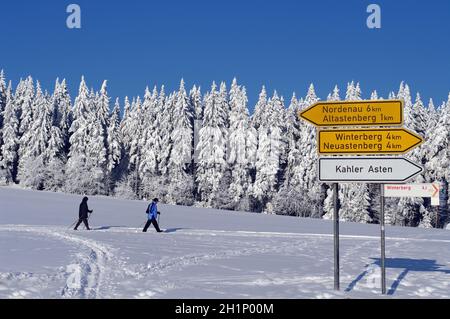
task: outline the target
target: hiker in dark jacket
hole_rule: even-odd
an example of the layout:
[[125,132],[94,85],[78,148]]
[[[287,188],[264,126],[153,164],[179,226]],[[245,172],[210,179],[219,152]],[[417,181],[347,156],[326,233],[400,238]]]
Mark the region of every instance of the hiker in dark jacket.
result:
[[155,198],[149,206],[147,210],[148,218],[148,220],[143,230],[143,232],[147,232],[147,230],[152,223],[158,233],[163,231],[161,231],[157,222],[157,215],[160,214],[157,209],[158,198]]
[[94,211],[88,209],[87,200],[88,202],[88,197],[84,197],[79,207],[79,219],[74,229],[74,230],[78,230],[77,229],[82,222],[83,222],[86,227],[87,230],[90,230],[88,222],[88,217],[89,219],[88,213],[92,213]]

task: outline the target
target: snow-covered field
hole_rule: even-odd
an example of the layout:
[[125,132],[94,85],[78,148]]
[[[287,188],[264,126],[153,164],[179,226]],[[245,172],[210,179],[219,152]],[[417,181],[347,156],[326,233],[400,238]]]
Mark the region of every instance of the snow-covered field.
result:
[[[223,211],[186,207],[160,205],[162,227],[168,231],[158,234],[152,227],[147,234],[140,231],[145,219],[146,202],[120,200],[103,197],[90,197],[89,207],[95,209],[90,222],[95,231],[74,231],[67,228],[76,219],[80,196],[31,191],[12,188],[0,188],[0,298],[380,298],[379,279],[379,226],[341,223],[341,292],[333,292],[333,248],[332,223],[328,221]],[[387,272],[388,298],[450,298],[450,231],[387,227]]]

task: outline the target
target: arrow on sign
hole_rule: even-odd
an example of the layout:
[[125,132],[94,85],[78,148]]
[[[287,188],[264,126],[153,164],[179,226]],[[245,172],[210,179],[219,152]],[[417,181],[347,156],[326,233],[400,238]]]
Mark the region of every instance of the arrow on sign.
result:
[[440,191],[440,187],[439,186],[441,185],[437,184],[432,184],[432,186],[434,189],[434,191],[431,197],[437,197]]
[[316,126],[323,127],[350,126],[401,126],[403,123],[403,102],[400,100],[384,100],[382,101],[363,101],[351,102],[347,101],[337,102],[319,102],[306,109],[299,114],[301,118],[311,123]]
[[320,130],[318,136],[318,148],[319,154],[326,154],[328,155],[335,154],[404,154],[423,143],[423,138],[413,132],[403,129],[364,129],[342,130]]
[[394,183],[405,182],[423,171],[422,167],[404,158],[383,158],[361,157],[352,158],[344,157],[336,158],[319,158],[319,181],[328,183],[349,182],[378,183]]

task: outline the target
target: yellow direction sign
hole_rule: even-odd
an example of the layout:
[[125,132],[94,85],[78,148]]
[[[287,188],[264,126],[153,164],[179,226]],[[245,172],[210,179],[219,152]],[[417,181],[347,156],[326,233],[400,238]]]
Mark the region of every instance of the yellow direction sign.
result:
[[364,129],[342,130],[319,130],[318,139],[318,148],[319,154],[328,155],[348,154],[357,155],[362,154],[366,155],[371,154],[403,154],[420,145],[423,141],[422,137],[412,132],[402,128],[397,129]]
[[378,101],[359,101],[321,102],[317,103],[306,109],[299,114],[301,118],[311,123],[316,126],[322,127],[351,126],[402,126],[403,122],[403,102],[400,100],[380,100]]

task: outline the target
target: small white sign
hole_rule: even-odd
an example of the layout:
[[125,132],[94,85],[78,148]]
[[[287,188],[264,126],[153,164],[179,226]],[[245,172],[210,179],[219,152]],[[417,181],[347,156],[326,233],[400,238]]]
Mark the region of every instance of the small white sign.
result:
[[426,197],[431,198],[431,205],[435,206],[439,206],[439,201],[440,183],[433,183],[431,184],[408,184],[394,185],[396,184],[389,185],[385,185],[384,189],[385,193],[385,197]]
[[420,166],[404,158],[398,157],[394,158],[380,157],[358,157],[354,158],[346,157],[332,157],[328,158],[319,158],[319,179],[321,182],[334,183],[349,183],[353,182],[372,183],[398,183],[405,182],[422,172],[423,168]]

